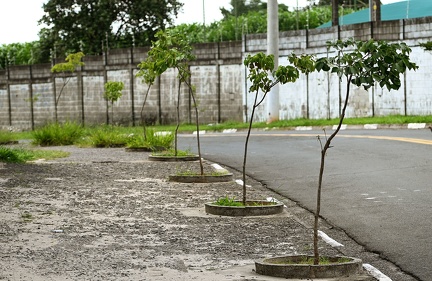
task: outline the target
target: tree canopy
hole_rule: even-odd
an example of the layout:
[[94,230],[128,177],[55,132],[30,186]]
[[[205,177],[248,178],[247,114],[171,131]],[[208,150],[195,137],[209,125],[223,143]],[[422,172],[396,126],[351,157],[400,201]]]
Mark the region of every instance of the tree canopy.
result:
[[265,3],[260,0],[252,0],[248,1],[244,0],[230,0],[230,4],[232,8],[230,10],[223,8],[225,7],[220,8],[220,10],[224,18],[225,19],[226,19],[231,16],[239,16],[244,15],[250,12],[257,11],[266,10],[267,4],[268,3]]
[[[214,22],[207,26],[196,24],[188,25],[184,24],[172,28],[190,34],[189,38],[192,43],[227,41],[241,40],[243,34],[255,34],[267,32],[267,10],[262,10],[252,11],[236,16],[230,15],[234,12],[230,9],[230,14],[220,21]],[[283,31],[305,29],[313,29],[331,20],[331,15],[332,11],[330,6],[313,6],[297,11],[291,11],[285,6],[279,5],[279,30]],[[345,9],[344,13],[351,13],[352,9]]]
[[167,26],[172,25],[174,20],[183,4],[176,0],[101,0],[97,1],[89,0],[50,0],[43,5],[44,15],[39,22],[48,26],[40,32],[41,48],[54,50],[54,55],[62,55],[73,52],[82,51],[87,54],[100,54],[103,48],[115,48],[135,45],[139,46],[150,45],[157,31],[162,30]]
[[[344,7],[348,7],[354,9],[354,10],[361,9],[365,8],[369,6],[369,1],[367,0],[337,0],[339,5],[344,5]],[[332,2],[332,0],[319,0],[318,4],[316,5],[321,6],[330,6]]]
[[0,46],[0,69],[4,69],[8,65],[28,65],[36,63],[40,61],[40,54],[37,50],[39,46],[38,42],[31,42],[27,43],[16,43],[5,45]]

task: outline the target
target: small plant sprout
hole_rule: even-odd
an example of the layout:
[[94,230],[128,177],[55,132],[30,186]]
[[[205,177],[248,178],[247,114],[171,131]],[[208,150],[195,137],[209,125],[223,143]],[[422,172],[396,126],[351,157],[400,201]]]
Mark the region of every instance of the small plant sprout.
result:
[[111,119],[112,126],[114,123],[114,104],[117,100],[121,98],[123,89],[124,89],[124,84],[123,82],[109,81],[104,85],[105,92],[104,93],[104,99],[111,103]]
[[34,218],[32,214],[28,212],[24,212],[21,216],[21,218],[22,218],[24,222],[29,222],[33,220]]
[[234,197],[232,198],[228,197],[230,196],[226,196],[222,198],[219,198],[215,203],[216,205],[223,206],[246,206],[242,202],[236,201]]

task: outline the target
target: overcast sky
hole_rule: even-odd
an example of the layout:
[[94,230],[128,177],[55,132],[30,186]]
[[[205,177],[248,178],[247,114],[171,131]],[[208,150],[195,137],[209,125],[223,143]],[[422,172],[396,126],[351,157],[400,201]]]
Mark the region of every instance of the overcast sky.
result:
[[[1,13],[0,20],[0,45],[4,44],[29,42],[38,40],[38,33],[41,27],[37,23],[43,14],[42,8],[42,4],[47,2],[47,0],[0,0]],[[184,3],[183,11],[178,17],[176,23],[190,23],[197,22],[202,23],[205,18],[206,24],[222,19],[219,7],[230,8],[230,0],[179,0]],[[298,2],[299,7],[306,6],[307,0],[279,0],[278,3],[282,3],[290,7],[296,7]],[[402,1],[403,0],[380,0],[385,4]],[[203,10],[203,3],[205,8]]]

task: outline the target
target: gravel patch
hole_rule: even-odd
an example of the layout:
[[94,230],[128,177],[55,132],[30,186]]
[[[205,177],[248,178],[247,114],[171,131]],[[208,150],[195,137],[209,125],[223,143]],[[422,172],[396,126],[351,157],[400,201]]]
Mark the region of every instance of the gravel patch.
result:
[[[24,164],[3,164],[0,168],[0,280],[182,280],[281,280],[276,278],[257,275],[254,271],[254,261],[262,258],[290,254],[312,254],[312,215],[292,202],[268,190],[255,180],[247,179],[249,199],[277,198],[288,206],[282,214],[263,217],[238,217],[234,218],[209,215],[204,212],[204,203],[226,196],[240,198],[243,190],[236,182],[203,184],[175,183],[167,181],[168,176],[185,170],[199,171],[199,162],[153,162],[147,160],[149,154],[144,152],[126,152],[124,148],[97,149],[69,146],[44,148],[70,151],[71,155],[67,158]],[[380,269],[397,281],[414,280],[376,254],[369,253],[339,230],[322,221],[322,230],[346,246],[336,248],[320,240],[321,253],[328,255],[346,255],[358,257]],[[211,171],[211,163],[204,161],[206,171]],[[376,280],[366,275],[356,280]],[[236,171],[229,171],[234,173],[234,178],[240,179],[241,175]]]

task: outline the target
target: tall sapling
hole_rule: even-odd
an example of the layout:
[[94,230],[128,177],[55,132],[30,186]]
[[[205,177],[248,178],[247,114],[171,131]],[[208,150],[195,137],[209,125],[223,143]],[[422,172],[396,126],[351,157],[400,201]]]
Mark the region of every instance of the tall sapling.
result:
[[66,62],[55,64],[51,69],[51,73],[60,73],[63,83],[59,94],[57,95],[54,86],[54,94],[55,114],[55,122],[58,123],[58,104],[61,96],[66,86],[71,78],[68,73],[73,73],[77,68],[86,65],[80,60],[85,56],[83,52],[73,53],[68,55],[65,60]]
[[243,64],[248,68],[249,73],[247,77],[251,83],[248,91],[255,93],[254,101],[245,142],[242,171],[243,177],[243,205],[246,205],[246,199],[247,195],[246,188],[246,169],[248,146],[251,131],[254,119],[256,108],[261,105],[267,95],[276,84],[285,84],[289,82],[295,82],[299,77],[299,72],[308,73],[314,70],[311,58],[307,56],[296,57],[294,56],[289,57],[290,62],[295,64],[294,66],[290,65],[286,66],[279,66],[276,70],[274,64],[274,55],[266,55],[261,52],[254,55],[248,55]]
[[123,82],[109,81],[105,84],[104,89],[105,87],[104,98],[109,102],[111,102],[111,119],[112,126],[114,123],[114,102],[116,102],[122,95],[122,91],[124,87],[124,83]]
[[378,41],[370,40],[365,42],[350,39],[343,41],[339,40],[333,43],[328,42],[328,49],[334,48],[336,56],[328,58],[320,58],[316,60],[315,65],[317,71],[324,71],[337,74],[341,81],[345,81],[346,87],[345,98],[337,127],[335,131],[327,138],[323,141],[319,136],[318,139],[321,145],[321,160],[317,192],[315,217],[314,222],[314,264],[319,264],[318,235],[318,227],[321,208],[321,197],[325,164],[325,159],[329,148],[332,148],[331,143],[340,130],[344,120],[349,99],[352,85],[368,89],[377,83],[381,88],[386,87],[389,91],[399,89],[401,85],[400,75],[409,70],[414,70],[418,68],[416,64],[410,61],[409,55],[412,50],[404,43],[398,43],[390,44],[384,41]]

